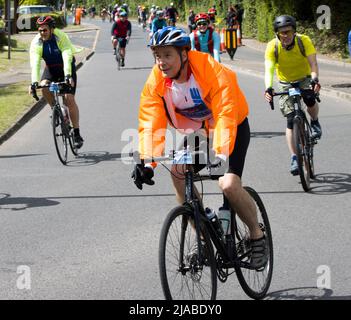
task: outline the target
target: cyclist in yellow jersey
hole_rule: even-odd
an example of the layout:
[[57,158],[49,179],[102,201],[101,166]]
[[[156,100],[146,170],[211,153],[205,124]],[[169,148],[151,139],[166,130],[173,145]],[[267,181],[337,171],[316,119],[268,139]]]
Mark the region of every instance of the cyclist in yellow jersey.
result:
[[[276,18],[274,22],[274,30],[276,34],[276,38],[270,41],[267,45],[265,53],[265,99],[270,103],[273,98],[273,80],[274,70],[276,70],[276,74],[279,81],[279,91],[285,91],[291,87],[290,82],[300,81],[300,88],[308,90],[303,92],[303,99],[308,108],[306,109],[311,117],[312,136],[316,138],[320,138],[322,134],[321,127],[318,120],[319,107],[315,99],[314,93],[318,93],[321,88],[318,79],[318,66],[315,49],[310,38],[305,35],[296,34],[296,20],[292,17],[288,15],[283,15]],[[298,175],[298,168],[295,149],[294,148],[292,131],[293,125],[293,113],[294,109],[292,99],[288,96],[280,96],[279,102],[280,108],[283,114],[287,119],[286,139],[289,150],[291,154],[291,163],[290,172],[294,175]]]

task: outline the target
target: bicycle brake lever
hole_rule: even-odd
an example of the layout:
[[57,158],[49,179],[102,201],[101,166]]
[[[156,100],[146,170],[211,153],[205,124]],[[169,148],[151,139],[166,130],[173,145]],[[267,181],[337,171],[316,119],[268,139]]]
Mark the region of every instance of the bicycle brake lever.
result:
[[32,97],[37,101],[39,101],[39,97],[38,97],[35,89],[32,89]]
[[274,104],[273,99],[270,103],[269,101],[270,107],[271,105],[271,110],[274,110]]

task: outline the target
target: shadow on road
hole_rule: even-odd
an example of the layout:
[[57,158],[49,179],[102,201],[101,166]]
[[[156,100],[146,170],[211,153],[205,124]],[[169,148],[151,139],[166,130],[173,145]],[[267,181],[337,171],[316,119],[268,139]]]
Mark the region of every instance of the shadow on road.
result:
[[152,66],[146,66],[142,67],[124,67],[120,69],[120,71],[127,70],[150,70],[154,67]]
[[279,291],[271,292],[266,296],[265,300],[351,300],[351,295],[345,296],[333,296],[333,292],[331,289],[312,287],[303,287],[299,288],[291,288]]
[[4,159],[17,158],[28,157],[37,156],[48,155],[46,154],[19,154],[15,155],[6,155],[0,156],[0,159]]
[[315,179],[311,182],[321,184],[314,187],[312,185],[310,193],[315,194],[321,195],[328,194],[328,195],[335,194],[340,194],[347,193],[351,192],[351,175],[346,173],[325,173],[321,174],[316,174]]
[[37,197],[11,197],[11,195],[10,194],[0,193],[0,210],[5,210],[18,211],[36,207],[44,207],[57,205],[60,203],[57,201],[51,200],[47,198],[41,197],[43,198]]
[[254,138],[272,138],[276,137],[285,136],[285,132],[251,132],[251,137]]
[[132,158],[129,153],[111,153],[107,151],[86,151],[88,152],[83,152],[79,153],[77,157],[73,160],[68,162],[67,165],[70,166],[88,166],[98,164],[98,163],[106,161],[110,161],[123,160],[131,164]]
[[[95,195],[69,196],[56,196],[40,197],[13,197],[9,194],[4,193],[0,193],[0,211],[5,210],[18,211],[36,207],[44,207],[58,205],[60,204],[59,200],[72,199],[90,199],[125,198],[146,198],[171,197],[175,197],[175,193],[153,194],[135,194],[113,195],[101,195],[93,196]],[[203,196],[215,195],[219,195],[222,193],[204,193]]]

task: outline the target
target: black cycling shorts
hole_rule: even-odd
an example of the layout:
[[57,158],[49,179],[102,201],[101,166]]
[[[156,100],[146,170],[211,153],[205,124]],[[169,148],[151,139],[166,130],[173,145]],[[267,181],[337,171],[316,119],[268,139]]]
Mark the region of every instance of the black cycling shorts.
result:
[[[51,68],[47,66],[46,66],[44,70],[42,75],[41,80],[48,80],[51,82],[61,82],[65,81],[65,77],[63,69],[63,67],[57,68]],[[72,66],[72,75],[71,75],[74,81],[75,85],[75,87],[70,87],[70,92],[66,92],[74,95],[76,91],[77,83],[77,76],[76,71],[75,60],[73,57]]]
[[[235,144],[233,151],[229,157],[229,164],[228,168],[227,173],[233,173],[241,178],[243,172],[247,150],[249,145],[250,139],[250,129],[247,117],[237,128],[237,134]],[[189,136],[185,137],[182,143],[178,148],[179,149],[183,148],[187,143],[192,149],[194,145],[196,151],[200,150],[206,152],[208,143],[209,143],[207,137],[202,136],[195,133],[195,139]],[[198,172],[206,167],[206,163],[204,163],[203,159],[199,159],[195,158],[194,172]]]
[[120,48],[125,48],[127,44],[127,42],[126,38],[125,38],[114,36],[114,39],[118,40]]

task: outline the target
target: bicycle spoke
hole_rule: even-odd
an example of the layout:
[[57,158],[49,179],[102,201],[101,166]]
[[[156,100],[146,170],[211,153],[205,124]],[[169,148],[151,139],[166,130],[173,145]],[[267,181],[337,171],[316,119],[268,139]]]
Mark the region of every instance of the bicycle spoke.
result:
[[214,283],[216,281],[215,262],[212,250],[213,257],[211,261],[213,265],[207,266],[199,264],[201,260],[198,255],[196,231],[191,224],[188,212],[184,207],[178,207],[169,214],[161,234],[160,245],[160,267],[161,281],[164,292],[167,299],[214,299],[216,287]]

